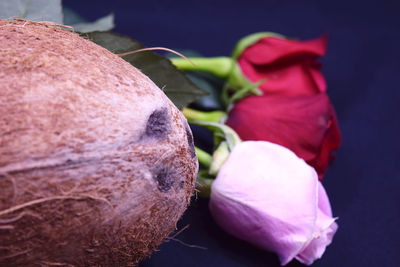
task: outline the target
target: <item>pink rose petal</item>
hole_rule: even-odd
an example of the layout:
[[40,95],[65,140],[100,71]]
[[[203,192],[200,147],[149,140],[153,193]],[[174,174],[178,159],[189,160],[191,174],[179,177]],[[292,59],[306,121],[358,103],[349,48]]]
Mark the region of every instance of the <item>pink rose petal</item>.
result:
[[329,201],[314,169],[308,165],[289,150],[279,145],[263,141],[246,141],[237,145],[221,168],[212,186],[210,201],[210,210],[215,220],[225,231],[238,238],[260,247],[277,253],[283,266],[295,257],[300,261],[306,264],[310,264],[322,255],[326,246],[330,243],[337,228],[336,224],[331,216]]

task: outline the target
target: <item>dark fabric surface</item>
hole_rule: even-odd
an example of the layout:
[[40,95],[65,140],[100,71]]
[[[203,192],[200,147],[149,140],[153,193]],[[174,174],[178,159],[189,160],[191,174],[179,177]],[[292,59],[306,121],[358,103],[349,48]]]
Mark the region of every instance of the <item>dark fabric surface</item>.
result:
[[[84,1],[71,0],[63,2],[89,21],[114,11],[116,18],[115,31],[132,36],[148,46],[162,46],[175,49],[190,48],[206,56],[229,55],[236,41],[243,36],[256,31],[272,31],[302,39],[313,38],[325,33],[329,35],[327,55],[322,59],[323,69],[328,85],[328,93],[337,111],[343,140],[334,164],[330,166],[324,180],[324,185],[330,198],[334,214],[339,217],[339,229],[332,243],[321,260],[316,261],[313,266],[400,266],[399,254],[400,250],[400,174],[399,110],[400,90],[399,86],[400,74],[400,7],[397,1],[308,1],[289,0],[285,1],[208,1],[118,1]],[[152,257],[142,263],[140,267],[164,266],[280,266],[275,254],[259,250],[224,233],[214,223],[208,211],[207,200],[198,199],[194,201],[178,225],[180,229],[189,224],[189,228],[175,238],[185,243],[172,240],[162,245]],[[195,128],[196,142],[206,141],[205,133]],[[287,266],[302,266],[294,261]]]

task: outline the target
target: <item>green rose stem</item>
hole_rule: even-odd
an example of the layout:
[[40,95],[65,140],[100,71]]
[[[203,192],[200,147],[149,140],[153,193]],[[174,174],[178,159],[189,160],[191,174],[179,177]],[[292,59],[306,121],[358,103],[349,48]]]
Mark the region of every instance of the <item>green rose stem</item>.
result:
[[226,79],[230,75],[232,68],[235,63],[232,58],[228,57],[217,57],[209,58],[197,57],[193,57],[189,60],[182,58],[174,58],[170,59],[175,66],[179,69],[183,71],[201,71],[210,73],[219,78]]
[[197,147],[195,147],[195,149],[199,163],[203,165],[204,167],[208,169],[211,165],[212,161],[212,156],[203,150]]
[[212,111],[208,112],[196,110],[187,107],[182,110],[183,115],[185,116],[189,123],[196,121],[213,122],[220,123],[218,122],[223,122],[227,116],[227,113],[226,113],[222,111]]
[[[186,71],[198,71],[207,72],[219,78],[226,80],[224,87],[222,88],[221,99],[226,107],[229,109],[233,103],[249,95],[260,95],[263,93],[257,87],[265,81],[265,80],[255,83],[248,80],[243,74],[236,60],[229,57],[216,57],[210,58],[195,57],[191,58],[172,58],[171,61],[179,70]],[[231,93],[234,95],[231,97]]]
[[203,177],[201,173],[199,173],[199,174],[196,181],[196,190],[198,193],[200,197],[209,198],[210,196],[211,190],[211,186],[213,182],[214,179]]
[[[211,190],[211,185],[213,181],[213,179],[205,177],[208,173],[204,170],[200,170],[196,181],[196,188],[198,193],[200,197],[204,197],[209,198]],[[203,150],[197,147],[195,147],[197,157],[201,165],[202,165],[207,169],[209,169],[212,163],[212,156]]]

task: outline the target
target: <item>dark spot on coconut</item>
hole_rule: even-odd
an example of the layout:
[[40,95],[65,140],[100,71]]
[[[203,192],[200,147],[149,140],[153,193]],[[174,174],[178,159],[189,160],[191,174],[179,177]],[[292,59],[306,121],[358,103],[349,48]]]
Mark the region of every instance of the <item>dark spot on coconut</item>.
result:
[[187,123],[185,121],[185,128],[187,139],[187,140],[189,147],[190,153],[192,158],[196,157],[195,149],[194,145],[194,141],[192,133]]
[[173,185],[174,183],[174,175],[166,168],[161,168],[157,173],[155,176],[155,179],[158,185],[158,189],[162,192],[168,192]]
[[170,130],[170,119],[168,115],[168,112],[166,108],[156,110],[150,115],[146,125],[145,136],[154,138],[161,139],[166,137]]

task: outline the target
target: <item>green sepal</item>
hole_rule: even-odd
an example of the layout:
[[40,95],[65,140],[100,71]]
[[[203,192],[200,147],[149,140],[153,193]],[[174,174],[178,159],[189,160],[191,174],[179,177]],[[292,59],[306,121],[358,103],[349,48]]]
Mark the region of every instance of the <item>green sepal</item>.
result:
[[267,37],[275,37],[284,39],[286,37],[284,36],[276,33],[270,32],[257,32],[259,33],[254,33],[246,36],[239,40],[235,46],[233,50],[232,57],[233,59],[237,60],[242,53],[248,46],[252,45],[257,42],[261,39]]
[[193,121],[190,123],[205,127],[211,131],[214,132],[215,135],[219,136],[223,136],[223,137],[227,142],[229,147],[229,151],[232,151],[236,145],[240,143],[241,141],[240,137],[238,135],[233,129],[228,126],[224,124],[214,122],[200,121]]
[[262,95],[262,92],[257,88],[267,80],[267,78],[263,79],[258,82],[254,83],[247,87],[244,87],[234,93],[229,99],[229,104],[231,105],[243,98],[250,95]]
[[209,174],[212,175],[217,175],[221,167],[225,162],[228,158],[230,153],[228,144],[226,141],[222,141],[214,152],[212,156],[212,159],[211,164],[209,168]]
[[237,101],[247,96],[252,95],[263,95],[262,91],[258,87],[267,80],[265,79],[258,82],[254,83],[247,79],[243,74],[239,66],[236,62],[233,67],[229,77],[224,86],[221,95],[221,99],[225,106],[228,113],[230,111],[230,107],[232,103]]

